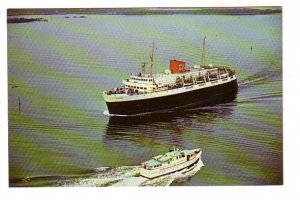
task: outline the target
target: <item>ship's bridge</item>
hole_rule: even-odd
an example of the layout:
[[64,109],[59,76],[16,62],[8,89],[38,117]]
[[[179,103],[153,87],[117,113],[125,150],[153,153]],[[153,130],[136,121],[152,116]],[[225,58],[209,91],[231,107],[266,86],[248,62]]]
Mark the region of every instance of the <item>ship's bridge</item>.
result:
[[138,91],[140,93],[146,93],[150,92],[154,90],[156,86],[154,83],[154,78],[149,75],[143,75],[145,76],[137,75],[131,75],[129,79],[126,79],[122,81],[123,84],[126,90],[130,90],[134,92]]
[[143,75],[145,76],[137,75],[131,75],[129,79],[126,80],[129,82],[137,83],[148,84],[153,84],[154,78],[149,75]]

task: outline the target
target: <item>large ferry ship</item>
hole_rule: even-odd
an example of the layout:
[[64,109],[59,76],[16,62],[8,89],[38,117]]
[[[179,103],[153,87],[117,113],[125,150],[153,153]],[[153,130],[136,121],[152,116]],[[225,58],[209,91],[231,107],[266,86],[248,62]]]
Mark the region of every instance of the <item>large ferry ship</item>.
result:
[[200,148],[191,150],[179,150],[178,148],[174,148],[174,150],[172,150],[164,154],[153,157],[152,159],[145,162],[141,163],[140,175],[142,176],[150,179],[158,177],[169,174],[186,169],[191,170],[195,166],[196,166],[201,158],[202,151]]
[[177,109],[185,107],[210,105],[217,99],[227,99],[236,95],[238,87],[235,71],[232,67],[224,66],[205,65],[205,38],[204,38],[202,55],[201,58],[201,64],[190,67],[186,66],[186,62],[178,60],[170,60],[169,68],[163,73],[153,73],[154,48],[154,44],[153,42],[150,58],[150,73],[145,73],[145,63],[142,65],[140,73],[130,76],[129,78],[122,81],[123,86],[104,91],[103,96],[108,108],[109,114],[116,115],[135,115],[155,112],[164,110]]

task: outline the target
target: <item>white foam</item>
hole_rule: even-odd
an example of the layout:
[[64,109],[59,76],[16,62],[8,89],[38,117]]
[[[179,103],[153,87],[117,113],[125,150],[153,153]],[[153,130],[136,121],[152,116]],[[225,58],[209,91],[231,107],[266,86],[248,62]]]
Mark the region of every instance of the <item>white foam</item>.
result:
[[108,168],[102,167],[96,169],[96,174],[89,177],[79,178],[70,181],[66,181],[59,184],[60,186],[75,187],[73,186],[79,187],[83,186],[84,187],[98,187],[111,186],[115,187],[126,186],[169,186],[178,179],[184,180],[196,174],[204,165],[201,159],[200,159],[194,168],[185,169],[181,171],[177,172],[164,176],[152,179],[149,179],[139,176],[140,166],[125,166],[112,168]]
[[108,110],[104,110],[103,114],[107,116],[109,116],[110,115]]
[[111,185],[112,186],[118,186],[116,187],[121,186],[139,186],[144,182],[148,180],[147,178],[141,177],[129,177],[127,178],[122,180],[116,183]]
[[254,79],[250,80],[246,80],[238,84],[241,85],[245,85],[255,82],[262,80],[263,80],[267,77],[261,77]]
[[105,116],[116,116],[121,117],[132,116],[130,115],[126,115],[114,114],[110,114],[108,110],[104,110],[103,113]]

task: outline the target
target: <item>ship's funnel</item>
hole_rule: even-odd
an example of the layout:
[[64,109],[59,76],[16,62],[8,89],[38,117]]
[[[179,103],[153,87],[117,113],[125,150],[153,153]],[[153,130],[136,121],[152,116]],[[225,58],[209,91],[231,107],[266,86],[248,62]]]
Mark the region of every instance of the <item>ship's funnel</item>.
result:
[[186,70],[185,65],[186,63],[182,61],[174,60],[170,60],[170,70],[172,74],[177,73],[184,73]]

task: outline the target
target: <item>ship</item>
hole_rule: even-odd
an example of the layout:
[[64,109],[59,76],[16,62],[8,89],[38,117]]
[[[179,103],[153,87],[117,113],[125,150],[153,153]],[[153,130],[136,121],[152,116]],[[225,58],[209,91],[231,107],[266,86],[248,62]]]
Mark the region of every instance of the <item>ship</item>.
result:
[[234,99],[237,93],[238,88],[237,79],[234,68],[227,66],[215,66],[211,64],[207,65],[205,63],[205,37],[204,39],[200,65],[187,66],[186,62],[174,59],[170,60],[169,69],[165,70],[164,73],[153,73],[154,49],[154,43],[153,41],[152,50],[150,56],[150,74],[145,71],[146,63],[143,63],[139,73],[130,75],[130,77],[122,81],[122,86],[103,91],[102,95],[106,103],[110,115],[124,116],[133,115],[140,115],[157,112],[180,109],[189,107],[200,106],[205,106],[214,104],[223,100]]
[[156,156],[149,160],[145,162],[141,163],[140,176],[150,179],[151,179],[174,173],[180,171],[186,170],[188,171],[193,169],[198,163],[201,159],[202,150],[199,148],[191,150],[181,150],[177,148],[175,148],[164,154]]

